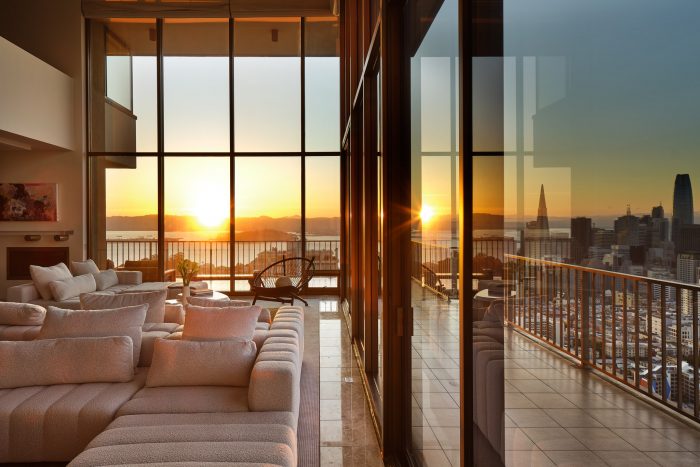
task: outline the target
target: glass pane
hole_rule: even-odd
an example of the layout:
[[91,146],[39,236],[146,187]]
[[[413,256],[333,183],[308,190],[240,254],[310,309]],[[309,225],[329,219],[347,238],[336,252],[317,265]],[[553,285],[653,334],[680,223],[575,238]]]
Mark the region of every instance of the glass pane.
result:
[[[419,41],[410,59],[411,103],[411,193],[413,217],[411,240],[411,276],[414,331],[411,344],[412,360],[412,444],[419,464],[425,466],[460,465],[460,317],[458,260],[460,241],[458,229],[458,184],[457,111],[459,88],[457,84],[458,0],[445,0],[434,18],[413,18],[411,35]],[[417,11],[429,11],[433,2],[425,1],[416,6]]]
[[163,79],[165,152],[230,152],[229,96],[229,36],[228,19],[166,19],[163,28]]
[[[700,229],[695,211],[700,165],[697,150],[700,138],[693,122],[698,121],[700,64],[695,58],[700,34],[693,18],[700,14],[700,3],[669,1],[662,6],[650,0],[531,1],[503,0],[503,52],[510,75],[506,75],[505,120],[516,138],[502,170],[506,189],[505,222],[517,252],[505,264],[513,290],[507,317],[517,332],[509,332],[506,362],[513,361],[526,350],[534,358],[519,367],[537,377],[519,392],[531,400],[544,364],[560,369],[563,378],[584,384],[590,374],[531,344],[531,336],[541,341],[545,349],[556,348],[584,367],[593,367],[647,400],[652,399],[698,422],[697,329]],[[654,404],[634,412],[639,420],[664,416]],[[573,400],[577,406],[594,392],[587,383]],[[595,379],[598,394],[616,390],[605,380]],[[572,389],[552,384],[557,398]],[[600,417],[601,429],[615,428],[608,418]],[[670,462],[680,464],[688,459],[680,456]],[[583,451],[581,457],[593,458],[594,454]],[[592,35],[585,25],[596,27]]]
[[92,157],[89,159],[91,175],[91,226],[92,251],[89,253],[101,269],[111,267],[142,271],[144,280],[158,281],[158,247],[157,159],[153,157],[140,157],[128,155]]
[[254,273],[283,258],[301,256],[301,157],[238,157],[235,161],[235,241],[234,258],[236,281],[235,290],[249,290],[248,279],[252,278]]
[[240,152],[299,152],[301,148],[301,81],[300,58],[300,18],[252,18],[248,19],[236,19],[234,27],[234,99],[235,151]]
[[311,152],[325,151],[332,152],[340,151],[340,68],[338,26],[338,20],[334,18],[306,18],[305,25],[305,102],[306,131],[305,140],[306,151]]
[[314,259],[316,274],[309,287],[338,287],[340,248],[340,156],[325,156],[323,157],[306,157],[306,257]]
[[178,263],[183,260],[195,261],[199,267],[199,271],[193,280],[204,284],[191,283],[201,288],[206,287],[213,290],[228,291],[230,287],[230,227],[230,185],[229,181],[230,165],[228,157],[166,157],[165,162],[165,246],[167,254],[165,262],[165,275],[167,281],[181,281],[182,279],[176,272]]
[[98,152],[155,152],[157,148],[157,93],[156,28],[155,19],[109,19],[109,20],[90,20],[90,150]]

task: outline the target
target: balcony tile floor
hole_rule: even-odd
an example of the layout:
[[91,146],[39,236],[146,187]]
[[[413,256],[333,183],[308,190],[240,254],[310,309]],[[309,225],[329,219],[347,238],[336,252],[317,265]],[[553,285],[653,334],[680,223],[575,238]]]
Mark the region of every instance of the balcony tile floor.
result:
[[[505,328],[505,437],[507,466],[671,466],[700,465],[700,431],[655,408],[629,393],[586,371],[579,369],[566,360],[517,332]],[[459,466],[459,447],[458,324],[458,306],[456,301],[449,302],[437,299],[434,295],[416,285],[413,290],[414,308],[413,369],[413,439],[425,466]]]

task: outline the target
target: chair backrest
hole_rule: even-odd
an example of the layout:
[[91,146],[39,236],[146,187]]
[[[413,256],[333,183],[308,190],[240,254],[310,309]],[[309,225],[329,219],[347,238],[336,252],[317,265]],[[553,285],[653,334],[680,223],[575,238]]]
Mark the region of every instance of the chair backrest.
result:
[[256,282],[261,283],[267,288],[272,288],[276,287],[276,281],[282,277],[289,277],[292,286],[300,290],[307,286],[313,275],[314,267],[314,258],[310,259],[301,257],[283,258],[284,259],[274,262],[258,273],[256,277]]

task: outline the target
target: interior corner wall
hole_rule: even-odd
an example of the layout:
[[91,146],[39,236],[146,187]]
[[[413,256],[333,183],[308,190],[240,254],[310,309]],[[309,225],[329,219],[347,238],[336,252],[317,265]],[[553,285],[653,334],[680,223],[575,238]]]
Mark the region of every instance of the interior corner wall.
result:
[[[7,247],[20,246],[69,247],[71,260],[83,259],[86,251],[86,166],[85,143],[85,66],[84,27],[80,0],[3,0],[0,4],[0,35],[21,48],[73,78],[74,95],[73,122],[75,151],[22,151],[0,151],[0,182],[49,182],[58,184],[58,222],[0,222],[0,300],[6,298],[6,288],[23,281],[7,281]],[[23,235],[11,235],[12,231],[56,231],[71,230],[75,233],[65,242],[56,242],[52,235],[44,234],[39,242],[26,242]]]

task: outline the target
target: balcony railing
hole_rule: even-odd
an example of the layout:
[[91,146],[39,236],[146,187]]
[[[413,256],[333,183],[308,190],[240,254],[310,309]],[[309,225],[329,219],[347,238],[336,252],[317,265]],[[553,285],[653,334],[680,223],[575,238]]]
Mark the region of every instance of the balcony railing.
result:
[[[205,280],[218,280],[229,279],[232,268],[230,241],[199,241],[165,240],[165,270],[174,269],[181,258],[187,258],[200,264],[198,278]],[[302,241],[238,241],[234,243],[233,259],[234,280],[250,277],[257,271],[285,256],[289,257],[302,255]],[[107,240],[107,258],[113,261],[116,266],[121,266],[128,260],[156,259],[158,254],[158,240]],[[327,275],[338,276],[340,267],[339,258],[340,240],[307,240],[306,245],[306,257],[314,258],[315,274],[320,276]]]
[[513,327],[564,353],[584,366],[589,367],[696,421],[700,421],[698,363],[698,314],[700,286],[637,276],[508,254],[505,258],[505,279],[512,292],[506,298],[506,320]]

